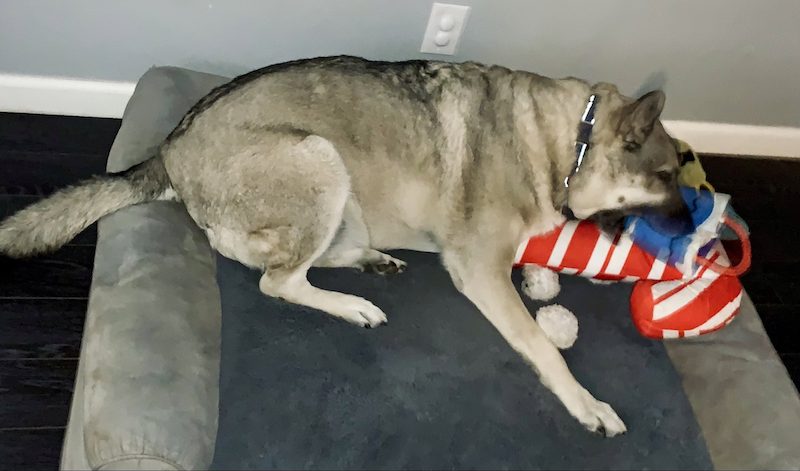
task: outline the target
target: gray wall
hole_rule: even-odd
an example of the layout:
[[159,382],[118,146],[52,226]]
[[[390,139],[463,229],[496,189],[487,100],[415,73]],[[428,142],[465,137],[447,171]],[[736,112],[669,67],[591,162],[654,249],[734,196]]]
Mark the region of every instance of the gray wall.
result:
[[[556,76],[574,75],[588,79],[616,82],[624,92],[632,94],[643,88],[662,85],[668,94],[666,118],[771,125],[800,126],[800,32],[800,0],[760,0],[461,0],[452,2],[474,7],[455,60],[479,60]],[[345,53],[373,58],[398,59],[425,57],[418,52],[432,1],[424,0],[299,0],[269,1],[221,0],[192,1],[188,0],[0,0],[0,73],[50,75],[133,81],[152,65],[178,65],[216,73],[235,74],[264,65],[293,58]]]

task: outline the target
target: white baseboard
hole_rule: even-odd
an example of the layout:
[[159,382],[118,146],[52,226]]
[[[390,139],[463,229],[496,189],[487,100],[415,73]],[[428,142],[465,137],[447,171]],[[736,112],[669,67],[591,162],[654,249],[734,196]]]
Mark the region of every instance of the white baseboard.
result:
[[[134,91],[135,83],[67,78],[0,74],[0,111],[79,116],[121,118],[128,100]],[[800,158],[800,127],[781,127],[674,120],[665,120],[664,125],[671,134],[689,143],[697,152],[718,154],[792,158]]]
[[78,79],[69,78],[0,74],[0,111],[58,115],[121,118],[127,103],[135,88],[135,83]]
[[696,152],[713,154],[792,158],[800,159],[800,127],[789,127],[767,126],[691,121],[665,120],[663,124],[671,135],[688,143]]

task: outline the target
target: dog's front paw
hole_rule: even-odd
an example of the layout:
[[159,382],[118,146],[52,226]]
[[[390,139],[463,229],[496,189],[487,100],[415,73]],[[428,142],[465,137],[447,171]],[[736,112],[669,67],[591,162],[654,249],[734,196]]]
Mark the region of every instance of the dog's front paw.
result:
[[369,301],[359,297],[348,295],[347,301],[329,311],[334,315],[354,324],[367,328],[373,328],[378,326],[388,324],[387,315],[379,308]]
[[556,297],[560,291],[560,286],[558,274],[550,269],[534,265],[525,265],[522,271],[523,277],[522,286],[522,291],[530,298],[534,300],[545,301],[549,301]]
[[568,408],[574,417],[588,430],[592,432],[601,434],[607,437],[612,437],[620,434],[624,434],[627,430],[625,425],[610,405],[595,398],[585,389],[581,391],[575,406]]

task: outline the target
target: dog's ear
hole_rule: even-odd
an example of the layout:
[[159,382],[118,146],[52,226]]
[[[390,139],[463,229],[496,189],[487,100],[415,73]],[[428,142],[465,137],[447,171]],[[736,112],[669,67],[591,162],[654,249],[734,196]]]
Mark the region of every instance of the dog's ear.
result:
[[644,142],[652,131],[663,109],[665,101],[665,95],[661,90],[656,90],[648,93],[629,105],[624,106],[621,110],[621,115],[618,130],[618,134],[623,140],[626,149],[633,151],[637,150]]

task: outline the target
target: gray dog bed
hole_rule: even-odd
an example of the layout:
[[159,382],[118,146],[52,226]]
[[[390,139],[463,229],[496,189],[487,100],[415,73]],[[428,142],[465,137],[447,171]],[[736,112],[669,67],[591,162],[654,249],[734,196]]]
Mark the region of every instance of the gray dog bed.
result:
[[[234,262],[213,256],[203,235],[177,203],[155,202],[122,210],[101,220],[84,340],[62,459],[63,469],[92,469],[303,468],[326,469],[358,468],[721,469],[800,469],[800,399],[769,341],[749,298],[745,297],[739,317],[724,330],[699,338],[657,343],[640,337],[629,321],[627,285],[595,286],[582,279],[565,277],[559,301],[579,316],[579,340],[564,356],[578,380],[600,399],[611,403],[628,426],[629,434],[609,439],[589,434],[572,418],[470,303],[456,292],[435,255],[409,252],[394,254],[409,262],[408,272],[387,278],[341,269],[312,271],[313,283],[366,297],[388,312],[389,325],[373,330],[358,329],[321,313],[262,296],[257,289],[258,274]],[[153,68],[138,82],[107,163],[110,171],[120,171],[147,158],[191,105],[227,78],[173,68]]]

